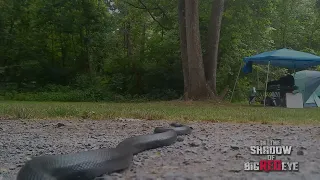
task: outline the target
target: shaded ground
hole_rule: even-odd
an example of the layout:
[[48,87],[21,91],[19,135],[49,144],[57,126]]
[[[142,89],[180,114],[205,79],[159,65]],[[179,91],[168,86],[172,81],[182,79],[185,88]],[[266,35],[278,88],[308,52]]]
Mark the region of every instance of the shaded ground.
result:
[[[109,176],[104,176],[104,179],[174,179],[289,179],[293,180],[298,179],[316,180],[320,179],[320,127],[297,127],[289,126],[234,124],[212,123],[188,123],[194,129],[191,135],[182,137],[178,142],[171,146],[143,152],[134,157],[134,161],[131,168],[119,174],[115,173]],[[43,120],[39,121],[25,120],[0,120],[0,168],[2,180],[13,180],[24,162],[30,157],[46,154],[70,153],[91,149],[116,146],[120,141],[130,136],[152,133],[155,126],[168,126],[169,122],[160,121],[120,120],[90,121],[92,120],[66,121]],[[272,138],[281,138],[283,145],[293,145],[293,155],[286,157],[278,157],[283,160],[300,162],[300,172],[255,172],[257,173],[243,171],[243,162],[251,160],[258,160],[265,157],[255,157],[250,154],[248,147],[257,141]]]

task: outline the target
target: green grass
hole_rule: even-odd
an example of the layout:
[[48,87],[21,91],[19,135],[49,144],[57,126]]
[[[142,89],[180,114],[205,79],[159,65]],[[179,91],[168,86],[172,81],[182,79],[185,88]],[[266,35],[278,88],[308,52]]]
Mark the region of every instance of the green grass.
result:
[[267,124],[320,124],[320,109],[316,108],[294,109],[267,107],[254,107],[246,105],[236,104],[218,104],[207,102],[180,102],[176,101],[164,102],[132,103],[102,103],[48,102],[28,102],[6,101],[0,101],[0,118],[13,119],[98,119],[133,118],[151,120],[161,120],[161,119],[181,121],[201,121],[224,122],[232,122],[245,123],[249,122]]

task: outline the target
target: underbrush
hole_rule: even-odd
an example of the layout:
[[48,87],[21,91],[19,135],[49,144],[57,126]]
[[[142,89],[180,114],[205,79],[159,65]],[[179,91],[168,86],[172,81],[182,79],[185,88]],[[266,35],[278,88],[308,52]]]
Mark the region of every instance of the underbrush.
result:
[[12,91],[8,90],[3,90],[0,94],[0,100],[26,101],[48,101],[71,102],[131,102],[139,102],[159,100],[170,100],[179,98],[179,93],[171,90],[155,90],[149,93],[138,95],[124,94],[120,94],[106,90],[104,90],[97,88],[77,89],[73,89],[70,87],[61,87],[59,88],[56,87],[52,88],[45,88],[35,91],[24,92],[20,92],[13,90]]

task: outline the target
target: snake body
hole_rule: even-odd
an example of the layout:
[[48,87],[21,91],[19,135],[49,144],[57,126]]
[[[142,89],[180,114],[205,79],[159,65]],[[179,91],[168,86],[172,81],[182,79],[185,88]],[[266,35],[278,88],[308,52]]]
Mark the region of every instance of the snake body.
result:
[[172,123],[172,128],[158,127],[154,128],[154,134],[141,135],[128,138],[119,143],[115,148],[106,148],[87,151],[69,154],[59,155],[48,155],[36,157],[26,163],[20,170],[17,176],[17,180],[87,180],[91,180],[102,175],[123,170],[128,168],[133,160],[133,156],[143,151],[171,145],[176,142],[177,136],[182,135],[190,134],[192,128],[178,124]]

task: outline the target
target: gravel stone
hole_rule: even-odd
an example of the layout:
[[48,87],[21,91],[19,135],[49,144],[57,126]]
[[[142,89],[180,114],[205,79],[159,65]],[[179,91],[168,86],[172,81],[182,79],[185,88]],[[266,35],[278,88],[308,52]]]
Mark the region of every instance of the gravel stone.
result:
[[[129,169],[108,175],[104,175],[95,179],[123,180],[127,179],[138,180],[173,180],[177,179],[204,180],[222,180],[226,179],[239,180],[253,179],[298,180],[302,179],[315,180],[320,180],[320,127],[304,126],[267,125],[259,124],[237,124],[227,123],[193,122],[188,124],[193,128],[192,134],[178,137],[177,143],[170,146],[142,152],[134,156],[134,160]],[[9,120],[1,119],[0,124],[0,180],[15,180],[17,173],[27,160],[35,156],[50,154],[63,154],[93,149],[114,147],[120,142],[126,138],[133,136],[153,133],[153,128],[160,126],[168,127],[171,122],[151,120],[146,121],[135,119],[101,120],[94,121],[85,119],[79,120]],[[267,157],[250,155],[249,146],[254,145],[257,140],[263,140],[272,138],[281,139],[283,145],[293,145],[293,153],[289,156],[276,156],[276,158],[286,161],[299,161],[300,172],[247,172],[242,169],[245,161],[258,161]]]

